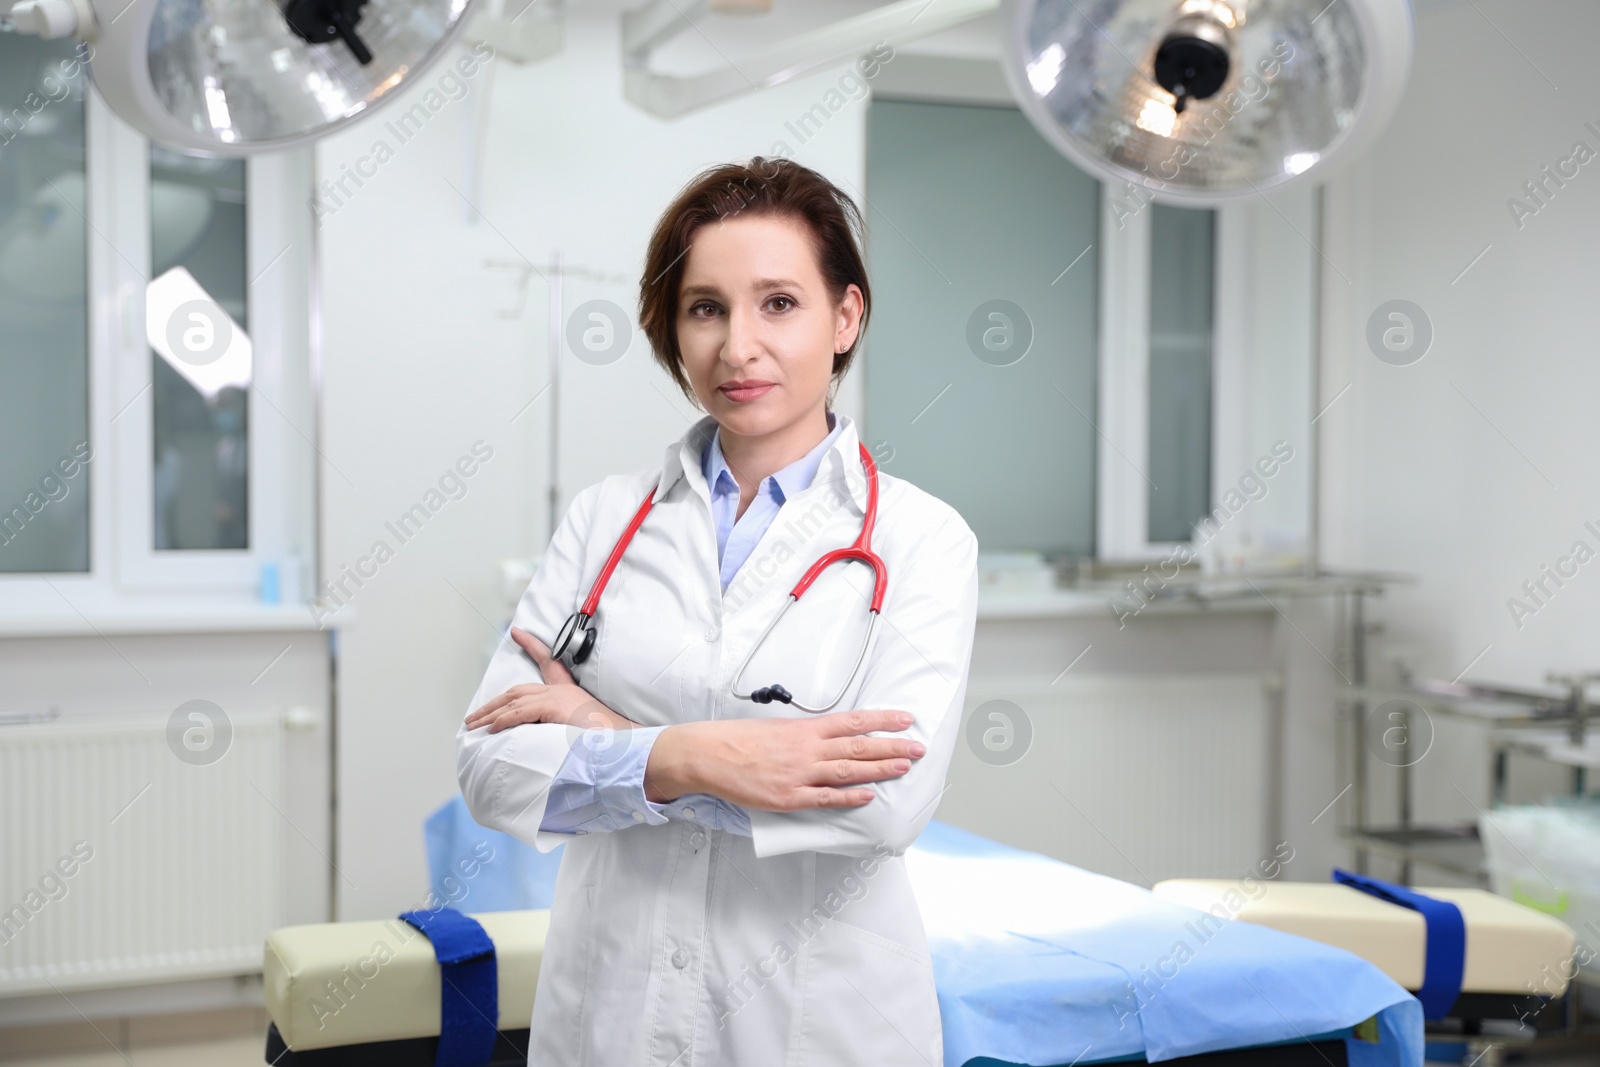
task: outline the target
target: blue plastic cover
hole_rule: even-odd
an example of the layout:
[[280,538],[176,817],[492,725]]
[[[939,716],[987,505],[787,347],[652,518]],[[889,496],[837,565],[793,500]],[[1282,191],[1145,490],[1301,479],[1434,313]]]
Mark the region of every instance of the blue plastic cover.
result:
[[[1144,1058],[1152,1062],[1212,1051],[1331,1037],[1345,1039],[1351,1067],[1422,1067],[1423,1013],[1416,999],[1371,964],[1345,951],[1251,924],[1223,919],[1157,898],[1141,888],[933,821],[907,854],[908,868],[927,929],[942,1017],[946,1067],[960,1067],[975,1059],[1032,1065],[1080,1064]],[[507,908],[547,907],[550,897],[529,892],[523,885],[522,853],[541,855],[529,845],[475,826],[459,797],[428,820],[429,854],[435,885],[461,861],[466,842],[490,840],[497,854],[472,883],[472,910],[489,910],[481,901],[502,900]],[[1376,1042],[1355,1036],[1353,1028],[1376,1016]]]
[[463,798],[458,795],[431,814],[423,827],[429,867],[431,895],[427,907],[455,906],[469,913],[551,907],[555,882],[564,845],[545,854],[510,835],[478,825],[469,812]]
[[[928,935],[942,1017],[947,1067],[981,1057],[1029,1065],[1107,1062],[1142,1055],[1152,1062],[1226,1049],[1345,1036],[1351,1067],[1420,1067],[1423,1055],[1422,1013],[1417,1000],[1373,965],[1344,950],[1167,902],[1138,887],[933,821],[906,856]],[[1376,1015],[1378,1042],[1355,1037],[1351,1029]]]

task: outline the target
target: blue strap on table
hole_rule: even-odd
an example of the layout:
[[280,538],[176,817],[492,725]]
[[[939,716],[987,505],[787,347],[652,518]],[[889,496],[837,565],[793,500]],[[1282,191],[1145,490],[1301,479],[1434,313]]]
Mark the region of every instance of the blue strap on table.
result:
[[1445,1019],[1461,992],[1464,972],[1466,931],[1464,919],[1457,905],[1427,896],[1403,886],[1335,868],[1333,874],[1334,880],[1391,903],[1419,912],[1425,923],[1425,961],[1422,987],[1416,994],[1423,1007],[1426,1020]]
[[452,908],[403,912],[399,918],[421,931],[430,940],[441,971],[441,1027],[434,1067],[481,1067],[489,1063],[498,1031],[498,992],[496,955],[493,942],[478,922]]

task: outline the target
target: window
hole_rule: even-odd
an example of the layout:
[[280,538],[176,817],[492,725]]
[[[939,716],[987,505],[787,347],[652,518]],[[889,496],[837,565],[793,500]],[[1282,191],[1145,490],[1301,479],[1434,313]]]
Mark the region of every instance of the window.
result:
[[86,230],[85,101],[87,79],[76,43],[0,33],[0,573],[86,572],[90,564],[90,511],[89,352],[85,308],[88,279]]
[[[248,406],[246,389],[230,384],[211,393],[185,375],[189,370],[181,346],[173,359],[152,351],[153,420],[152,537],[155,550],[248,549]],[[240,330],[248,330],[245,164],[240,161],[194,157],[150,147],[150,186],[152,279],[180,266],[186,270]],[[203,319],[176,323],[177,330],[195,330],[215,347],[217,328]],[[199,360],[217,356],[203,347]]]
[[[925,87],[913,79],[876,93],[868,112],[865,207],[875,304],[864,357],[865,435],[888,471],[913,481],[961,510],[986,553],[1021,551],[1113,561],[1164,558],[1216,509],[1221,493],[1281,441],[1310,455],[1316,251],[1305,235],[1316,231],[1315,190],[1299,189],[1214,210],[1168,206],[1131,187],[1104,185],[1061,157],[1009,103],[1009,92],[973,89],[974,104],[950,102],[957,79],[938,78],[929,59]],[[1230,527],[1230,534],[1287,546],[1307,543],[1312,462],[1304,461]]]
[[[266,563],[314,559],[315,430],[308,330],[314,235],[306,197],[313,186],[310,149],[282,151],[241,161],[181,155],[151,144],[113,116],[85,75],[83,45],[0,33],[0,510],[0,611],[25,625],[32,617],[92,618],[89,609],[184,591],[215,604],[253,601]],[[228,361],[226,373],[160,354],[147,338],[146,304],[152,281],[179,267],[237,326],[247,359]]]
[[875,100],[869,112],[866,205],[874,304],[865,355],[866,432],[886,471],[908,479],[959,509],[987,552],[1029,550],[1084,556],[1095,550],[1096,404],[1099,185],[1045,143],[1015,108]]
[[1178,542],[1191,540],[1194,524],[1210,511],[1212,376],[1214,337],[1215,212],[1153,204],[1150,209],[1150,289],[1148,397],[1149,412],[1147,541]]

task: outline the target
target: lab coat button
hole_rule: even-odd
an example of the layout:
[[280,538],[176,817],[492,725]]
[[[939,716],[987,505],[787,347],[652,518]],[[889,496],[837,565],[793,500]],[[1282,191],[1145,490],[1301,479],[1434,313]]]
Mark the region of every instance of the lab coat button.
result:
[[685,806],[682,810],[683,815],[686,819],[693,820],[695,817],[695,809],[691,806]]
[[674,951],[671,957],[671,962],[675,968],[682,970],[686,967],[689,961],[688,953],[680,947]]
[[696,850],[697,850],[706,843],[706,836],[702,831],[696,830],[691,837],[691,842]]
[[705,641],[709,643],[713,643],[718,640],[720,633],[720,627],[713,626],[705,630],[703,636]]
[[632,812],[632,819],[637,823],[643,822],[645,818],[643,812],[636,810]]

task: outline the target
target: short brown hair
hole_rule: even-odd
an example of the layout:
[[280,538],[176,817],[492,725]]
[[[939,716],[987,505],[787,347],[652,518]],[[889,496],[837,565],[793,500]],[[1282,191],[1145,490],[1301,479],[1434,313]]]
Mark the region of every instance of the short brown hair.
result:
[[813,237],[821,272],[835,302],[842,300],[850,283],[861,290],[863,306],[857,337],[848,350],[834,355],[832,374],[835,383],[847,372],[865,331],[872,301],[861,246],[862,215],[850,197],[816,171],[788,159],[756,156],[747,163],[730,163],[707,169],[690,181],[664,213],[651,237],[640,287],[639,321],[657,360],[691,401],[697,401],[686,376],[676,333],[677,304],[687,256],[696,229],[709,222],[722,221],[742,213],[792,218],[806,225]]

